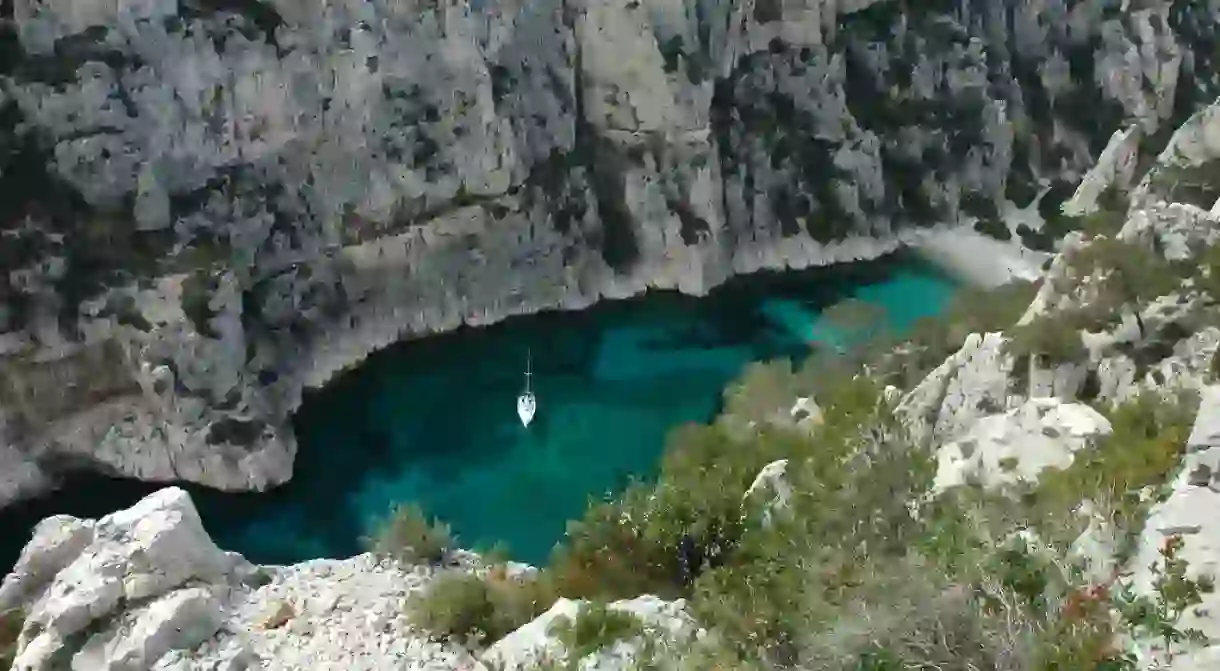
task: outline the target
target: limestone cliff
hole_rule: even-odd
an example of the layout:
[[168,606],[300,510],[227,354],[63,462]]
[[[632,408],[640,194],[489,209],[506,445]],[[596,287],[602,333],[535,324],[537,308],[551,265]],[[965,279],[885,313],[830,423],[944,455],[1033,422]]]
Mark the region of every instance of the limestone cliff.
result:
[[[477,658],[460,644],[433,640],[404,617],[402,603],[418,597],[440,575],[488,570],[477,555],[457,551],[448,566],[418,566],[361,555],[347,560],[319,560],[286,567],[257,567],[214,546],[186,493],[169,487],[124,510],[95,521],[56,515],[40,523],[16,567],[0,586],[0,614],[20,612],[13,668],[19,671],[56,668],[192,670],[239,669],[523,669],[558,646],[548,624],[577,607],[563,598],[545,613],[487,647]],[[936,445],[935,493],[973,480],[989,488],[1036,478],[1046,469],[1066,466],[1094,439],[1115,430],[1095,408],[1145,390],[1170,393],[1185,389],[1201,392],[1193,427],[1161,492],[1149,493],[1148,510],[1131,552],[1123,552],[1108,519],[1083,505],[1077,515],[1096,517],[1068,550],[1098,580],[1125,566],[1135,590],[1147,591],[1156,577],[1150,568],[1169,536],[1180,538],[1190,574],[1215,578],[1220,566],[1220,525],[1212,511],[1220,502],[1220,393],[1216,365],[1220,331],[1215,325],[1214,276],[1191,273],[1167,293],[1125,306],[1123,319],[1105,321],[1106,328],[1078,334],[1083,344],[1071,358],[1026,357],[1025,366],[1005,346],[1014,330],[971,335],[955,354],[907,392],[891,387],[884,396]],[[1220,103],[1197,113],[1177,130],[1150,171],[1133,190],[1131,205],[1110,235],[1177,261],[1220,243],[1217,178],[1220,155]],[[1211,641],[1168,656],[1152,641],[1124,641],[1137,656],[1137,668],[1190,671],[1215,668],[1220,656],[1220,595],[1208,593],[1199,608],[1179,613],[1181,623],[1200,629]],[[1072,274],[1069,261],[1078,249],[1105,239],[1073,234],[1050,267],[1022,323],[1092,300],[1098,276]],[[708,634],[684,612],[684,603],[643,596],[608,606],[638,615],[652,634],[697,638]],[[786,479],[787,461],[764,467],[745,498],[763,488],[768,513],[785,509],[795,489]],[[624,643],[579,668],[613,670],[630,668],[631,646]],[[798,426],[821,421],[817,405],[802,397],[787,420]],[[532,569],[511,563],[503,571],[515,577]]]
[[0,505],[44,488],[66,469],[82,467],[155,480],[190,480],[228,489],[263,488],[289,479],[295,446],[287,420],[302,392],[395,340],[548,308],[575,309],[656,287],[701,294],[735,273],[876,257],[922,228],[998,218],[1010,201],[1025,207],[1049,184],[1051,205],[1065,197],[1123,120],[1133,124],[1142,146],[1156,148],[1167,127],[1215,92],[1216,0],[939,0],[919,3],[861,0],[533,0],[529,2],[213,0],[17,0],[3,55],[3,210],[0,225]]

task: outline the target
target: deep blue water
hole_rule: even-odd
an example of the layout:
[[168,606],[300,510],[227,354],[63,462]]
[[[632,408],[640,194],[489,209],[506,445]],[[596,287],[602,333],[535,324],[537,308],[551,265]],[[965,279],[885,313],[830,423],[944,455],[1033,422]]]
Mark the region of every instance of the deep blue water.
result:
[[[189,486],[208,528],[220,545],[261,563],[288,563],[310,558],[347,556],[361,551],[360,539],[395,501],[415,501],[450,524],[466,548],[505,542],[516,559],[541,563],[563,534],[566,521],[580,516],[589,498],[622,488],[630,476],[653,477],[667,431],[682,423],[712,419],[719,406],[722,389],[752,360],[806,356],[811,342],[834,335],[818,314],[826,306],[853,295],[885,306],[891,328],[901,330],[920,316],[936,313],[954,289],[953,283],[926,265],[898,255],[881,261],[790,273],[766,273],[735,279],[701,300],[663,291],[624,301],[603,303],[581,313],[545,313],[396,345],[378,353],[319,392],[309,394],[295,421],[300,444],[294,478],[288,485],[263,494],[223,494]],[[0,512],[0,570],[10,567],[34,523],[46,515],[62,512],[91,518],[130,504],[157,486],[93,476],[75,480],[59,493]],[[520,425],[513,403],[522,386],[527,351],[532,353],[538,416],[528,430]]]

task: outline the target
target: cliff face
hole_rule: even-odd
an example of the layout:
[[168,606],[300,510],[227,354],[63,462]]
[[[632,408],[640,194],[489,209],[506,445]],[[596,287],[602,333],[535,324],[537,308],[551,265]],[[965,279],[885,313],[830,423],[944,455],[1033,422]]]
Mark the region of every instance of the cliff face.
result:
[[63,469],[82,466],[154,480],[184,479],[232,489],[265,487],[290,478],[294,444],[286,422],[302,391],[398,339],[548,308],[574,309],[659,286],[700,294],[737,272],[832,263],[879,255],[925,228],[1000,217],[1010,202],[1027,206],[1047,181],[1061,200],[1124,119],[1153,147],[1158,133],[1216,91],[1212,60],[1220,1],[941,0],[923,3],[859,0],[533,0],[529,2],[206,0],[16,0],[16,35],[5,42],[3,208],[0,224],[0,464],[0,505],[43,488]]
[[[1082,347],[1066,360],[1010,352],[1018,326],[1096,300],[1105,272],[1077,272],[1069,257],[1110,237],[1161,255],[1166,262],[1198,261],[1196,254],[1220,244],[1220,101],[1182,123],[1145,177],[1131,190],[1131,204],[1108,236],[1071,235],[1046,271],[1037,295],[1014,327],[967,337],[962,347],[911,389],[885,392],[910,428],[936,446],[933,495],[972,481],[994,492],[1019,479],[1033,484],[1048,469],[1068,468],[1086,450],[1121,425],[1095,410],[1151,391],[1171,398],[1186,390],[1200,395],[1191,430],[1177,437],[1175,465],[1165,464],[1165,481],[1139,494],[1144,508],[1137,529],[1125,530],[1110,503],[1089,498],[1109,490],[1100,485],[1060,521],[1081,534],[1066,548],[1050,547],[1020,520],[990,519],[988,535],[1010,528],[1035,551],[1058,558],[1046,570],[1064,570],[1079,559],[1085,585],[1128,585],[1141,596],[1164,591],[1155,568],[1170,537],[1181,541],[1179,556],[1194,577],[1214,581],[1220,569],[1220,522],[1212,512],[1220,503],[1220,330],[1215,323],[1217,278],[1202,270],[1121,308],[1128,314],[1097,329],[1072,330]],[[546,654],[571,654],[550,627],[559,615],[575,615],[576,603],[560,598],[548,611],[480,651],[429,637],[404,614],[404,603],[419,598],[441,578],[463,573],[491,576],[495,570],[476,554],[457,550],[445,566],[418,565],[361,555],[345,560],[317,560],[290,566],[255,566],[210,540],[187,493],[167,487],[131,507],[92,521],[57,514],[39,523],[15,568],[0,583],[0,614],[9,618],[7,639],[0,639],[0,660],[8,651],[15,671],[62,668],[175,670],[344,668],[523,669]],[[1127,622],[1114,642],[1135,655],[1135,668],[1186,671],[1217,668],[1220,657],[1220,595],[1206,589],[1197,608],[1169,611],[1170,626],[1197,628],[1207,638],[1167,653],[1159,629],[1133,639]],[[607,606],[637,615],[653,642],[674,638],[655,668],[678,668],[688,635],[721,635],[714,622],[694,620],[683,602],[641,596]],[[784,514],[803,479],[788,480],[788,459],[764,467],[743,498],[743,514],[758,502],[768,514]],[[643,646],[617,645],[584,658],[580,669],[627,669]],[[783,421],[811,426],[822,420],[817,404],[802,397]],[[528,575],[532,568],[508,562],[496,580]],[[1140,445],[1124,443],[1133,463],[1148,457]],[[1138,423],[1141,432],[1156,424],[1150,418]],[[1126,549],[1125,531],[1138,531]],[[1059,604],[1035,607],[1057,612]]]

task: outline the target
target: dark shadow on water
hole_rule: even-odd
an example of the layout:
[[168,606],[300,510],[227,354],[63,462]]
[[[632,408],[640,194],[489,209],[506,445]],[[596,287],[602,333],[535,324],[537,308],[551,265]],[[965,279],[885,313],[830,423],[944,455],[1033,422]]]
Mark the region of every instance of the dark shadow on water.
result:
[[[344,557],[363,550],[360,538],[393,501],[413,500],[451,524],[463,545],[486,547],[505,540],[517,558],[538,563],[562,536],[566,521],[581,514],[589,497],[622,490],[632,477],[653,477],[666,433],[683,422],[709,420],[719,408],[722,388],[750,361],[786,356],[800,359],[808,350],[808,339],[769,319],[762,303],[779,299],[800,305],[812,315],[862,287],[898,282],[901,272],[928,280],[913,298],[925,314],[936,313],[953,284],[924,265],[900,255],[879,261],[790,273],[763,273],[733,280],[701,299],[659,292],[574,313],[545,313],[390,346],[320,390],[309,391],[294,423],[300,446],[292,482],[264,494],[225,494],[189,485],[207,527],[219,544],[261,563],[288,563],[316,557]],[[158,485],[83,475],[58,493],[0,512],[0,568],[9,568],[37,520],[57,512],[92,518],[132,504]],[[515,396],[521,391],[527,350],[531,352],[539,411],[530,427],[522,428],[515,412]]]

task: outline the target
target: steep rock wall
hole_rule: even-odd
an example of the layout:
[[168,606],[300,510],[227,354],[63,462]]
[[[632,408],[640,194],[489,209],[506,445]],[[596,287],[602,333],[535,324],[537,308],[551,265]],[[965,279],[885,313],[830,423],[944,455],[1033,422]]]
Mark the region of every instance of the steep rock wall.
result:
[[[1027,205],[1047,182],[1066,194],[1123,120],[1150,138],[1213,93],[1217,0],[938,0],[923,3],[859,0],[536,0],[503,2],[216,0],[16,0],[14,36],[5,42],[3,203],[0,260],[0,458],[20,464],[21,481],[0,482],[0,504],[38,488],[60,471],[81,466],[155,480],[187,479],[229,489],[262,488],[290,478],[294,444],[286,421],[303,391],[397,339],[549,308],[576,308],[658,287],[700,294],[736,273],[874,258],[923,228],[998,217],[1005,200]],[[62,389],[42,367],[69,367],[98,347],[111,347],[105,385],[81,383],[47,413],[40,400]]]

